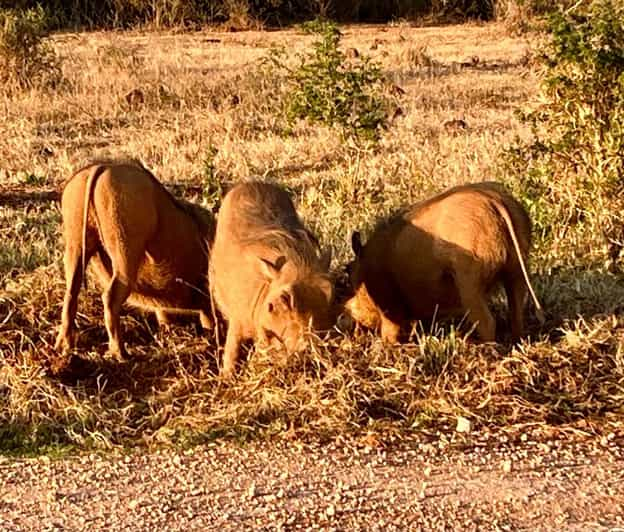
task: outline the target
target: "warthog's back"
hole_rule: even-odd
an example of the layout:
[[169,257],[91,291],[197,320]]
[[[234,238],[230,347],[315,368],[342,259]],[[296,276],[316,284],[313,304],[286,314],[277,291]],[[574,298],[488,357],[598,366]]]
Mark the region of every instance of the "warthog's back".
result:
[[[211,225],[209,212],[202,218],[192,211],[199,207],[192,207],[174,198],[153,175],[138,163],[128,162],[115,163],[107,162],[86,167],[73,176],[65,185],[62,201],[64,223],[72,234],[81,232],[85,201],[90,201],[86,226],[87,240],[99,248],[94,258],[95,269],[102,288],[109,284],[116,257],[121,254],[138,263],[136,284],[128,302],[139,306],[171,308],[196,308],[202,298],[191,286],[204,291],[208,265],[208,245],[214,231],[214,221]],[[96,175],[91,193],[86,190],[90,175]]]
[[435,237],[435,241],[442,247],[447,243],[488,260],[488,255],[495,254],[490,260],[499,260],[500,244],[509,241],[507,227],[501,216],[501,209],[505,210],[511,218],[522,248],[526,252],[530,246],[531,223],[522,206],[498,183],[488,182],[460,186],[428,199],[416,205],[407,211],[403,218],[412,225]]
[[497,183],[481,183],[456,187],[425,200],[400,212],[390,219],[380,223],[373,232],[361,258],[362,267],[370,291],[377,292],[376,285],[385,286],[391,281],[409,305],[411,315],[417,318],[431,316],[435,311],[442,315],[461,311],[460,295],[455,284],[455,278],[465,270],[479,270],[479,283],[487,287],[496,283],[504,264],[517,264],[517,257],[501,210],[506,211],[513,224],[522,254],[526,257],[530,246],[530,221],[520,204]]

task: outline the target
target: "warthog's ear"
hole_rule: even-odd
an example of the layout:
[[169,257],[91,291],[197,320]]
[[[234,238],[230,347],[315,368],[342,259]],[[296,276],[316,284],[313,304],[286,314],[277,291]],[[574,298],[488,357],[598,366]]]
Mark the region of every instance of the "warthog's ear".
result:
[[361,236],[359,232],[360,231],[355,231],[352,233],[351,240],[351,245],[356,257],[359,257],[361,253],[363,246],[361,240]]
[[320,258],[321,267],[326,271],[328,271],[331,263],[332,255],[332,248],[330,247],[324,252],[323,253]]
[[260,258],[260,264],[261,270],[265,277],[272,279],[276,279],[279,275],[282,268],[286,262],[286,256],[281,256],[276,259],[275,263],[263,258]]
[[295,304],[294,301],[294,294],[292,290],[287,290],[289,291],[283,291],[281,295],[280,294],[280,298],[283,304],[290,310],[294,309]]

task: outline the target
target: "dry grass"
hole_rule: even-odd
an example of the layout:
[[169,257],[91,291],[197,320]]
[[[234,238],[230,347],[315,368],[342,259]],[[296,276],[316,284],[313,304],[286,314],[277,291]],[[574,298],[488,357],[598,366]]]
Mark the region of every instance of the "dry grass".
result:
[[[621,276],[566,267],[565,248],[538,249],[532,264],[537,288],[549,316],[543,329],[530,320],[531,339],[518,346],[477,346],[450,325],[416,327],[410,343],[395,348],[383,347],[375,337],[361,333],[311,340],[310,350],[287,360],[274,353],[252,350],[236,384],[224,385],[217,377],[217,349],[213,338],[199,335],[192,324],[182,324],[169,334],[159,335],[153,317],[131,312],[123,318],[132,359],[123,369],[102,359],[106,339],[97,291],[82,294],[79,307],[80,355],[66,374],[56,378],[45,373],[59,319],[64,286],[60,269],[59,214],[52,192],[80,161],[95,156],[127,154],[139,158],[178,193],[199,201],[206,181],[206,157],[219,181],[227,183],[250,177],[270,178],[290,187],[303,216],[335,251],[334,267],[338,270],[350,259],[348,240],[351,230],[365,228],[397,206],[458,183],[505,178],[499,174],[500,149],[527,132],[513,117],[513,110],[536,94],[536,79],[529,66],[527,39],[512,37],[499,25],[470,25],[420,29],[399,25],[392,27],[345,27],[345,45],[377,58],[393,82],[407,92],[397,100],[402,110],[376,150],[360,151],[341,144],[336,131],[300,124],[292,136],[283,136],[283,122],[274,109],[281,81],[264,76],[256,65],[273,45],[287,44],[290,51],[303,50],[311,38],[293,30],[278,32],[214,33],[115,33],[65,34],[54,37],[66,84],[52,93],[33,90],[3,96],[0,181],[0,282],[0,445],[4,450],[56,443],[101,447],[139,443],[194,442],[219,436],[283,435],[314,439],[367,431],[406,434],[416,431],[453,429],[459,415],[479,426],[515,433],[529,426],[551,426],[601,432],[624,430],[623,284]],[[464,119],[466,129],[445,128],[445,120]],[[497,305],[500,329],[506,330],[501,305]]]

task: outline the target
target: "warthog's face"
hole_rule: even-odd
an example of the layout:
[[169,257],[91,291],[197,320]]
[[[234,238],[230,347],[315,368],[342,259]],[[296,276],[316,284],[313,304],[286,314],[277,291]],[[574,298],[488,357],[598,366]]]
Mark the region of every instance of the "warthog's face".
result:
[[283,256],[274,263],[263,260],[265,275],[271,280],[266,295],[258,312],[257,327],[261,338],[267,343],[273,346],[284,346],[288,352],[298,351],[305,345],[305,334],[309,331],[323,331],[331,328],[331,307],[333,296],[333,285],[327,276],[319,273],[312,273],[303,279],[298,275],[293,264],[285,261]]
[[364,249],[358,232],[354,232],[352,236],[352,247],[356,257],[347,267],[352,295],[346,302],[344,306],[345,311],[352,319],[368,328],[374,329],[378,327],[380,323],[379,309],[371,297],[364,281],[362,253]]

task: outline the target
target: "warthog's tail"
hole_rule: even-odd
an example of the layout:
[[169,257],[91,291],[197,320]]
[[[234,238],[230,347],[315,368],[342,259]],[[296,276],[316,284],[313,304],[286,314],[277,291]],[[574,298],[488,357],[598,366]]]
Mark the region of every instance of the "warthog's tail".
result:
[[507,226],[512,242],[520,264],[524,279],[536,308],[536,316],[541,325],[545,322],[545,317],[543,309],[535,293],[529,278],[523,256],[517,238],[513,222],[506,207],[498,204],[498,202],[494,202],[497,211],[504,221]]
[[86,281],[87,253],[87,245],[86,240],[89,208],[92,200],[94,187],[98,177],[102,174],[106,167],[97,163],[93,167],[87,179],[85,190],[85,194],[83,208],[82,229],[81,233],[82,239],[81,248],[81,262],[83,285],[86,289],[87,284]]

